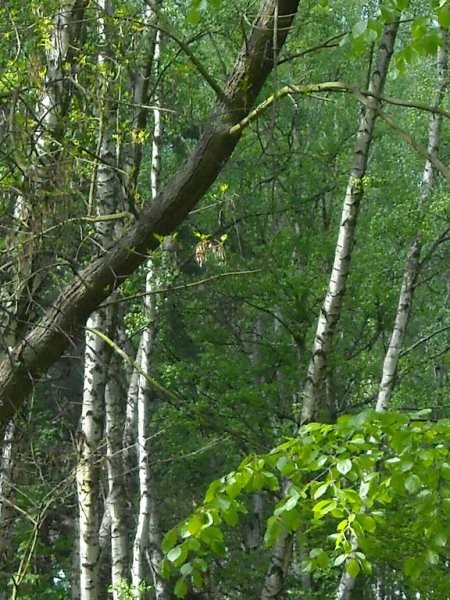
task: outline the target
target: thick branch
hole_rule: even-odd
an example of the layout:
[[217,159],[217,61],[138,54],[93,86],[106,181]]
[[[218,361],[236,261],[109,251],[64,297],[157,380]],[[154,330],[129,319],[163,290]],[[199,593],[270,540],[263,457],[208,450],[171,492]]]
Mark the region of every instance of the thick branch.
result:
[[[136,222],[106,253],[94,260],[67,285],[40,321],[0,364],[0,429],[4,428],[13,414],[21,405],[34,384],[60,356],[71,342],[71,337],[83,327],[89,314],[142,263],[146,260],[149,252],[158,246],[162,237],[173,232],[212,184],[231,155],[240,138],[240,132],[230,133],[230,128],[245,118],[276,62],[276,57],[286,38],[299,4],[299,0],[263,0],[249,37],[237,60],[224,92],[228,103],[218,102],[193,153],[150,205],[144,209]],[[272,47],[275,39],[278,47]]]

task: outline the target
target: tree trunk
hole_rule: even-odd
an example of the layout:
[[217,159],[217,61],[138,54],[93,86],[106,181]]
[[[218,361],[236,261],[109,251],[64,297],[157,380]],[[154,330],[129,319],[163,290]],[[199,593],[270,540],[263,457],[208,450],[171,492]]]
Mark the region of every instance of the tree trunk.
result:
[[99,591],[98,573],[99,545],[99,534],[100,462],[101,458],[100,443],[102,439],[104,410],[103,401],[106,379],[106,367],[110,352],[104,341],[99,338],[91,329],[103,329],[107,323],[107,310],[97,311],[88,319],[87,323],[82,412],[79,439],[77,474],[77,483],[79,510],[79,546],[80,568],[80,600],[97,600]]
[[[415,287],[420,270],[421,232],[418,231],[409,249],[408,258],[403,278],[394,325],[384,362],[382,376],[376,406],[377,412],[383,412],[389,404],[395,384],[395,378],[400,355],[402,349],[411,312]],[[443,101],[448,82],[448,32],[442,31],[443,43],[438,49],[437,58],[437,85],[431,104],[432,108],[438,108]],[[438,155],[440,140],[440,134],[442,126],[442,115],[432,114],[429,127],[428,148],[428,154],[434,157]],[[431,162],[426,160],[422,177],[420,210],[424,204],[432,189],[434,172]]]
[[[157,328],[157,299],[153,292],[156,282],[160,280],[156,275],[151,258],[147,264],[147,272],[145,286],[146,295],[145,306],[148,323],[142,335],[140,346],[140,374],[138,380],[137,412],[138,432],[138,456],[139,490],[140,498],[137,528],[133,548],[132,580],[134,597],[138,599],[145,597],[142,587],[145,580],[145,565],[148,563],[152,577],[156,600],[166,600],[167,596],[166,584],[159,575],[159,564],[162,558],[160,546],[161,540],[158,511],[155,496],[155,482],[150,465],[150,439],[151,435],[150,422],[150,397],[151,391],[145,374],[150,373]],[[153,202],[158,193],[161,161],[162,123],[159,94],[157,92],[153,99],[154,108],[153,113],[154,120],[150,179],[152,199]],[[155,38],[154,53],[154,68],[157,81],[159,69],[161,42],[161,35],[159,30]]]
[[265,580],[263,589],[261,595],[261,600],[273,600],[280,597],[283,588],[285,577],[291,558],[292,552],[293,538],[291,534],[286,533],[282,533],[274,545],[271,557],[271,562]]
[[[100,592],[99,572],[100,478],[101,443],[103,435],[106,384],[109,379],[108,371],[112,348],[92,330],[98,329],[113,338],[115,328],[114,307],[110,306],[94,313],[87,319],[86,332],[85,371],[77,478],[80,524],[80,600],[97,600]],[[116,146],[111,128],[115,122],[109,99],[111,75],[110,70],[109,39],[105,18],[111,11],[109,0],[101,0],[98,4],[98,34],[101,47],[106,51],[97,55],[100,74],[99,89],[99,128],[100,144],[95,186],[96,212],[99,216],[115,212],[120,206],[119,186],[115,166]],[[121,506],[112,506],[111,496],[108,500],[112,529],[115,533],[111,546],[113,557],[113,575],[117,576],[123,565],[122,531],[123,525],[119,522]],[[117,400],[111,381],[109,381],[108,407],[110,411],[106,425],[109,436],[109,449],[115,445],[119,426]],[[100,221],[96,226],[95,239],[99,247],[105,247],[114,236],[114,225],[109,221]],[[110,456],[108,471],[110,491],[115,491],[117,474],[117,458]],[[113,587],[121,582],[113,580]],[[120,492],[113,497],[118,499]]]
[[[301,419],[302,423],[310,421],[320,406],[321,388],[326,378],[331,341],[341,313],[351,261],[359,210],[364,191],[364,181],[379,103],[373,96],[370,101],[370,107],[365,108],[359,125],[342,213],[333,266],[325,299],[319,317],[303,397],[303,405]],[[398,19],[393,23],[385,26],[379,47],[375,66],[370,81],[369,90],[377,95],[382,94],[393,51],[399,23]]]
[[121,582],[126,579],[128,540],[128,534],[125,522],[125,496],[123,483],[125,470],[123,462],[122,445],[122,436],[124,412],[120,388],[117,378],[117,373],[120,373],[120,363],[117,355],[112,355],[109,375],[105,390],[105,408],[106,418],[105,427],[107,451],[108,502],[110,514],[111,558],[111,580],[114,600],[120,600],[119,590]]
[[[416,283],[420,268],[421,232],[418,231],[409,249],[408,257],[398,301],[398,306],[388,348],[384,361],[381,381],[376,404],[376,411],[381,413],[385,411],[391,399],[395,383],[395,376],[406,333],[408,322],[411,314],[412,302]],[[447,51],[448,39],[448,34],[443,33],[444,44],[438,48],[437,59],[437,85],[431,106],[437,108],[442,102],[448,82],[448,55]],[[429,128],[428,153],[433,157],[437,156],[439,147],[442,116],[437,114],[432,114]],[[350,600],[355,582],[354,578],[345,571],[341,577],[335,600]],[[430,160],[426,160],[422,177],[421,194],[421,206],[431,192],[433,183],[433,167]],[[357,540],[352,537],[352,544],[355,551],[357,548]],[[362,487],[359,492],[362,496]]]

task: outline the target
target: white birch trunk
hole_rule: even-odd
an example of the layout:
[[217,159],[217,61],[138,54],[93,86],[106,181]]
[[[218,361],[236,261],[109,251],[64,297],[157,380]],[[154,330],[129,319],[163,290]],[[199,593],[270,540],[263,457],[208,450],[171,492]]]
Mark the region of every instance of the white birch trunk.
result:
[[[372,98],[361,119],[356,140],[342,213],[333,267],[325,299],[319,317],[303,397],[302,422],[310,421],[319,405],[320,389],[325,379],[329,356],[331,340],[340,316],[349,273],[360,205],[364,190],[364,181],[377,113],[379,102]],[[369,89],[375,94],[382,94],[395,42],[398,26],[398,21],[385,26],[381,40],[374,70],[372,74]]]
[[126,579],[127,543],[127,529],[125,525],[125,498],[123,482],[124,469],[123,464],[122,443],[123,415],[120,388],[115,373],[119,372],[120,366],[116,355],[111,358],[111,366],[105,390],[105,407],[106,417],[105,428],[107,447],[108,506],[110,517],[111,555],[111,580],[114,600],[120,600],[120,583]]
[[279,537],[275,543],[272,552],[271,561],[268,572],[266,576],[261,596],[261,600],[273,600],[280,597],[283,587],[286,574],[291,558],[292,552],[293,538],[291,534],[283,533]]
[[[421,232],[418,231],[409,249],[408,257],[402,283],[394,325],[383,366],[382,377],[378,394],[376,406],[377,412],[383,412],[390,402],[395,384],[395,379],[401,351],[403,346],[411,311],[415,287],[420,270]],[[443,45],[438,48],[437,61],[437,85],[431,104],[432,108],[438,108],[443,99],[448,82],[448,33],[443,32]],[[429,127],[428,152],[430,156],[437,157],[440,143],[440,135],[442,124],[442,115],[432,114]],[[433,167],[430,160],[426,160],[424,168],[421,189],[421,206],[431,192],[433,184]]]
[[[149,439],[150,435],[149,423],[150,419],[149,395],[150,391],[148,381],[141,373],[150,373],[151,364],[157,325],[157,313],[156,298],[152,293],[154,289],[156,277],[151,259],[147,264],[147,270],[145,290],[147,294],[145,304],[149,323],[141,338],[141,354],[138,396],[138,454],[140,499],[138,523],[133,548],[132,581],[135,598],[143,598],[141,587],[144,581],[145,565],[149,564],[156,600],[164,600],[168,597],[165,583],[159,575],[159,564],[162,558],[160,547],[161,540],[158,513],[154,489],[154,479],[149,465],[150,459]],[[158,194],[161,160],[162,121],[157,92],[152,100],[155,107],[153,112],[154,122],[152,146],[152,159],[150,179],[152,199]],[[161,45],[161,33],[157,31],[154,48],[154,72],[158,75]],[[147,18],[155,19],[151,8]]]
[[154,273],[149,262],[145,287],[147,294],[145,302],[148,324],[142,335],[142,344],[137,405],[137,421],[138,429],[137,442],[139,489],[139,508],[137,528],[133,546],[132,577],[132,582],[135,598],[140,599],[143,595],[141,587],[145,579],[145,551],[148,545],[149,533],[150,511],[151,477],[149,463],[149,442],[150,432],[149,423],[150,419],[149,410],[149,384],[144,374],[150,373],[151,365],[151,357],[153,349],[155,334],[156,319],[155,300],[151,293],[154,280]]
[[[111,350],[91,329],[97,329],[112,337],[115,329],[113,307],[108,307],[92,314],[87,321],[84,386],[79,457],[77,469],[77,483],[79,507],[80,547],[80,600],[97,600],[99,596],[99,567],[100,545],[99,539],[100,515],[100,466],[105,407],[105,394]],[[99,151],[99,162],[96,174],[96,213],[100,215],[114,213],[120,203],[120,189],[115,167],[116,155],[116,146],[111,128],[114,122],[108,101],[110,84],[109,77],[109,57],[100,52],[98,59],[100,76],[99,83],[100,138]],[[114,576],[121,572],[122,564],[123,524],[120,520],[121,506],[112,506],[111,497],[107,501],[111,528],[115,533],[111,546],[116,560],[112,562]],[[110,459],[115,450],[116,439],[114,435],[119,427],[117,411],[117,397],[111,383],[108,389],[108,406],[110,410],[105,424],[109,434]],[[111,12],[110,0],[100,0],[97,5],[99,13],[98,20],[98,35],[101,46],[108,49],[109,41],[104,17]],[[106,247],[115,236],[114,225],[109,221],[100,222],[96,226],[96,241],[100,247]],[[108,485],[117,500],[121,492],[116,492],[117,466],[114,460],[108,460]],[[113,586],[119,582],[112,580]]]
[[104,329],[106,321],[105,311],[97,311],[88,319],[85,339],[84,380],[82,411],[79,440],[77,472],[77,484],[79,511],[79,547],[80,569],[80,600],[97,600],[99,593],[98,571],[99,547],[99,491],[100,463],[101,455],[100,450],[103,428],[103,401],[106,378],[105,366],[108,358],[108,349],[103,341],[89,329]]
[[[410,317],[415,286],[420,269],[421,235],[420,230],[416,235],[409,249],[407,262],[400,291],[398,305],[391,337],[384,361],[382,375],[375,410],[380,413],[385,411],[391,399],[395,383],[395,377],[399,360],[405,337],[408,323]],[[448,34],[444,32],[443,37],[444,44],[438,48],[437,59],[437,86],[431,105],[436,108],[441,104],[448,82]],[[437,156],[439,147],[442,116],[438,114],[432,114],[429,127],[428,152],[433,157]],[[356,579],[344,571],[341,577],[336,595],[334,600],[350,600]],[[421,190],[421,203],[422,205],[431,192],[433,184],[433,167],[430,160],[426,160],[422,177]],[[353,549],[357,550],[357,540],[352,538]],[[361,485],[359,494],[364,498],[363,485]]]
[[9,544],[10,532],[7,521],[10,516],[11,510],[6,501],[11,491],[11,482],[13,467],[13,446],[15,431],[15,426],[12,420],[6,428],[2,443],[0,461],[0,556],[4,556],[8,550]]

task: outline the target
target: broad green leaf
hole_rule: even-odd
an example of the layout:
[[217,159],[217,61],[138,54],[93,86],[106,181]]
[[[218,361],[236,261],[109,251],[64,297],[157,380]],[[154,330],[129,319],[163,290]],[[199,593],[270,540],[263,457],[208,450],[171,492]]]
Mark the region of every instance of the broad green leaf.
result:
[[174,562],[178,560],[182,554],[182,550],[181,546],[177,546],[171,549],[167,554],[167,559],[172,562]]
[[338,566],[342,564],[347,560],[348,556],[347,554],[341,554],[336,557],[333,563],[333,566]]
[[318,519],[327,514],[336,508],[337,508],[337,504],[336,500],[330,499],[332,500],[323,500],[314,505],[313,510],[315,519]]
[[450,27],[450,10],[448,6],[444,6],[438,10],[438,21],[440,26],[444,29],[446,29]]
[[161,547],[164,553],[167,553],[176,543],[178,539],[178,533],[176,528],[174,528],[170,530],[165,534]]
[[358,522],[365,531],[369,533],[374,533],[376,529],[376,523],[374,519],[369,515],[362,513],[357,516],[357,520]]
[[446,546],[447,542],[447,535],[442,531],[435,534],[432,539],[434,545],[441,548]]
[[439,562],[439,554],[431,549],[427,549],[425,556],[426,562],[431,565],[437,565]]
[[199,515],[195,515],[188,521],[187,526],[187,528],[190,534],[194,536],[201,530],[204,526],[202,519]]
[[180,569],[180,573],[184,576],[187,576],[191,574],[193,570],[193,566],[190,562],[183,564]]
[[313,497],[315,500],[319,498],[323,495],[324,495],[330,485],[329,482],[326,482],[322,484],[314,491]]
[[409,475],[405,481],[405,488],[412,494],[416,493],[421,487],[422,483],[420,479],[417,475],[413,473],[413,474]]
[[352,464],[351,460],[347,458],[342,460],[337,463],[336,467],[339,472],[343,475],[345,475],[350,472],[352,468]]
[[368,19],[364,19],[359,21],[352,27],[352,34],[355,38],[361,35],[366,31],[368,24]]
[[360,571],[360,566],[357,560],[353,559],[350,559],[346,564],[346,571],[351,577],[356,578],[358,575]]
[[187,583],[183,577],[180,577],[177,581],[174,590],[175,595],[179,598],[183,598],[186,596],[188,589]]
[[264,546],[269,547],[275,543],[282,531],[281,523],[279,518],[274,516],[270,516],[268,520],[266,529],[264,537]]

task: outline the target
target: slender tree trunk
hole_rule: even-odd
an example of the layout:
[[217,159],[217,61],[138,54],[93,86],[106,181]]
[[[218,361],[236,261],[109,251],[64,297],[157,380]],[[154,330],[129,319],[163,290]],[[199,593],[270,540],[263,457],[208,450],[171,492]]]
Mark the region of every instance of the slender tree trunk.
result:
[[[398,305],[393,329],[383,366],[382,376],[375,410],[381,412],[385,410],[390,401],[395,383],[395,378],[400,355],[402,349],[411,312],[414,292],[421,265],[420,261],[421,245],[421,233],[419,229],[409,249],[408,257],[398,301]],[[448,83],[448,32],[442,32],[443,44],[438,48],[437,61],[437,85],[431,104],[432,108],[438,108],[443,100]],[[440,135],[442,124],[442,116],[438,114],[432,114],[429,127],[428,152],[430,156],[437,156],[440,143]],[[433,166],[428,159],[424,167],[421,190],[421,209],[430,193],[433,185]]]
[[[303,397],[303,405],[301,419],[303,423],[311,420],[319,407],[321,394],[321,388],[326,378],[330,350],[331,340],[340,316],[350,268],[356,228],[360,206],[364,191],[364,181],[379,103],[376,99],[372,98],[369,107],[365,108],[359,125],[342,213],[334,261],[327,292],[319,317]],[[375,65],[371,78],[369,88],[374,94],[382,94],[393,51],[398,28],[398,19],[393,23],[385,26],[379,47]]]
[[[148,564],[152,577],[156,600],[165,600],[167,595],[166,585],[159,575],[159,564],[162,558],[160,546],[161,541],[158,510],[155,495],[155,481],[150,465],[150,388],[144,374],[151,372],[151,363],[153,355],[157,326],[157,311],[156,298],[153,293],[155,284],[158,279],[154,270],[153,264],[150,259],[147,264],[147,271],[145,288],[146,294],[145,306],[148,320],[148,324],[143,333],[140,348],[140,375],[138,379],[138,399],[137,403],[139,484],[140,496],[138,523],[133,548],[132,580],[135,598],[143,598],[142,585],[144,581],[145,565]],[[152,160],[150,177],[152,200],[156,198],[158,192],[161,164],[162,123],[159,94],[157,92],[153,99],[154,109],[153,113],[154,121],[152,148]],[[154,51],[154,70],[157,79],[159,69],[161,42],[161,35],[158,30],[155,40]]]
[[81,421],[79,439],[77,474],[77,483],[79,510],[79,545],[80,567],[80,600],[97,600],[99,592],[98,572],[99,564],[99,535],[100,463],[101,457],[100,444],[102,439],[104,410],[103,403],[106,379],[106,372],[105,367],[108,363],[109,348],[105,344],[91,329],[106,329],[110,334],[110,329],[107,325],[107,318],[106,311],[96,311],[88,320],[85,340],[86,346],[84,364],[84,383]]
[[8,425],[6,429],[1,448],[0,463],[0,554],[1,560],[5,560],[11,549],[10,538],[11,534],[10,523],[12,523],[14,518],[11,508],[7,503],[11,493],[12,474],[13,472],[15,426],[12,420]]
[[146,314],[148,323],[142,335],[142,344],[137,405],[137,419],[138,431],[137,440],[139,484],[139,507],[137,528],[133,546],[132,581],[135,597],[139,598],[143,597],[142,585],[145,579],[145,551],[148,545],[150,512],[151,478],[149,462],[149,444],[150,432],[149,395],[150,391],[148,381],[144,375],[151,372],[151,361],[156,332],[156,314],[155,297],[151,294],[154,281],[154,273],[149,263],[146,278]]
[[123,403],[121,399],[121,392],[117,376],[120,371],[120,363],[117,355],[112,355],[109,375],[105,390],[105,407],[106,419],[105,428],[107,448],[108,503],[110,515],[111,553],[111,580],[114,600],[120,600],[120,585],[126,578],[128,542],[127,529],[125,523],[125,515],[124,472],[122,446],[123,414]]
[[261,600],[273,600],[280,597],[283,587],[286,574],[288,569],[292,554],[293,538],[291,534],[286,533],[282,533],[276,541],[272,551],[271,559],[271,563],[268,570],[261,595]]
[[[93,313],[88,319],[86,326],[86,342],[84,383],[77,478],[80,523],[80,600],[97,600],[100,593],[99,568],[100,544],[99,540],[100,514],[100,462],[102,454],[101,445],[103,434],[105,407],[104,403],[111,349],[93,330],[103,331],[112,339],[115,329],[114,308],[110,306]],[[95,185],[96,211],[97,215],[111,214],[120,207],[120,188],[115,167],[116,149],[112,128],[114,121],[114,112],[111,108],[109,98],[111,83],[109,45],[106,17],[113,10],[109,0],[99,0],[98,5],[98,35],[101,46],[106,52],[98,54],[99,78],[100,145]],[[110,410],[106,424],[109,440],[108,482],[111,491],[115,491],[117,460],[112,455],[115,451],[116,434],[119,427],[117,400],[111,381],[108,388],[108,406]],[[111,547],[113,554],[113,573],[115,577],[122,576],[123,527],[120,521],[121,506],[112,506],[110,497],[107,501],[111,525],[115,535]],[[100,221],[96,227],[95,238],[98,246],[105,247],[117,232],[111,221]],[[120,491],[112,497],[118,499]],[[119,583],[113,579],[113,585]]]
[[[381,413],[385,411],[391,399],[395,383],[395,376],[406,333],[408,323],[411,313],[412,304],[415,287],[420,268],[421,232],[418,231],[409,249],[407,261],[400,292],[397,310],[388,348],[385,356],[380,386],[376,404],[376,411]],[[431,105],[436,108],[441,104],[448,82],[448,34],[443,32],[443,45],[438,48],[437,59],[437,86]],[[428,152],[431,156],[437,156],[440,142],[440,134],[442,123],[442,116],[438,114],[432,114],[429,127]],[[356,579],[344,571],[341,577],[336,595],[334,600],[350,600]],[[433,166],[428,159],[423,170],[421,189],[421,206],[431,192],[433,184]],[[352,541],[353,549],[357,550],[357,540],[353,537]],[[362,486],[359,492],[362,496]]]

